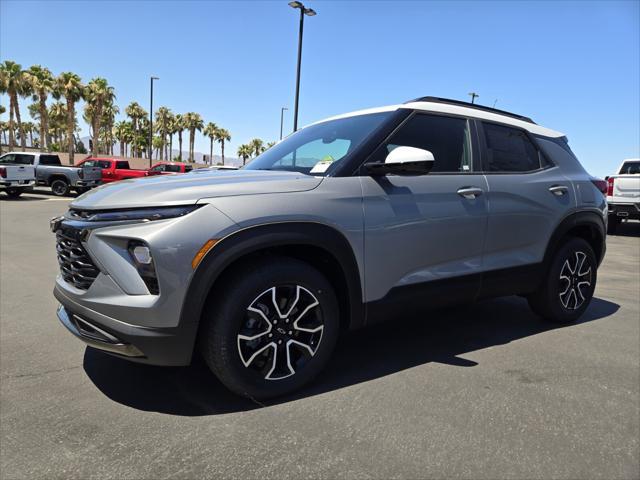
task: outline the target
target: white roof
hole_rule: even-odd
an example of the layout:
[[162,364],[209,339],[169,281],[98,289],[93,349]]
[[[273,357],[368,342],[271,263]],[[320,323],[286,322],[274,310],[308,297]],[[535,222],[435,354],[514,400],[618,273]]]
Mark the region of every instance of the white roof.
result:
[[508,124],[521,128],[535,134],[550,137],[563,137],[563,133],[512,117],[500,114],[468,107],[450,104],[420,101],[400,104],[362,110],[343,114],[331,117],[314,123],[321,123],[326,121],[367,114],[394,111],[400,109],[412,109],[433,112],[459,115]]

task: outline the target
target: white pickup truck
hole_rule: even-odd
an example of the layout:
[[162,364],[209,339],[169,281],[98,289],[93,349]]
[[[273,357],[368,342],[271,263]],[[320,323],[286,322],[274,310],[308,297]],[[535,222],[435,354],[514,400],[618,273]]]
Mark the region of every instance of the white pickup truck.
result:
[[618,171],[617,175],[606,177],[607,185],[608,219],[608,233],[614,233],[617,228],[622,221],[631,219],[640,220],[640,158],[634,159],[624,160]]
[[35,167],[31,165],[20,162],[15,162],[15,158],[10,156],[6,156],[0,157],[0,190],[5,191],[10,198],[17,198],[25,191],[33,189],[36,180]]

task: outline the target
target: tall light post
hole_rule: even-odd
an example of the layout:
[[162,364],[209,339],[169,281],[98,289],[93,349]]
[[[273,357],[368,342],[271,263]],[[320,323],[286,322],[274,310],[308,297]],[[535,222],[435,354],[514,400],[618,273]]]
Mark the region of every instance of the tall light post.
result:
[[282,140],[283,136],[283,119],[284,111],[289,109],[286,107],[282,107],[281,109],[280,128],[280,140]]
[[307,8],[299,1],[293,1],[288,3],[292,8],[300,10],[299,37],[298,50],[297,65],[296,88],[294,110],[293,130],[297,132],[298,118],[299,96],[300,78],[301,66],[302,44],[303,35],[304,17],[305,15],[310,16],[314,16],[317,14],[313,9]]
[[149,152],[148,156],[149,160],[149,166],[151,167],[152,162],[153,144],[153,90],[154,80],[159,80],[159,77],[151,76],[150,79],[150,101],[149,124]]

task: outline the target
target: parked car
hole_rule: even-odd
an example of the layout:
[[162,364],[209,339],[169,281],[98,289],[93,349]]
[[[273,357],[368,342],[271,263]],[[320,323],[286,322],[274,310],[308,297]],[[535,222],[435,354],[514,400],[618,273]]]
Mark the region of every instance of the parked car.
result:
[[160,162],[155,164],[147,171],[149,176],[160,175],[172,174],[177,173],[187,173],[193,170],[193,165],[191,164],[180,162]]
[[258,400],[288,393],[310,382],[326,366],[340,333],[387,319],[419,318],[424,309],[506,295],[524,295],[535,313],[552,322],[575,322],[589,305],[596,285],[597,269],[604,256],[607,206],[604,196],[573,154],[564,135],[519,115],[458,101],[425,97],[407,103],[336,116],[297,131],[237,171],[147,178],[107,185],[73,201],[66,215],[52,220],[61,271],[54,289],[60,321],[78,338],[97,348],[134,361],[159,365],[187,365],[198,351],[215,374],[231,390]]
[[607,184],[608,224],[608,233],[614,233],[622,221],[633,219],[640,220],[640,159],[628,159],[623,162],[618,170],[618,174],[606,178]]
[[13,155],[16,161],[24,165],[31,165],[35,167],[36,181],[36,185],[42,185],[49,186],[53,194],[57,196],[66,196],[72,189],[80,193],[100,184],[101,174],[100,169],[96,167],[83,167],[62,165],[58,155],[50,153],[14,152],[10,152],[6,155]]
[[4,191],[10,198],[17,198],[24,192],[32,189],[35,184],[35,168],[27,163],[23,163],[26,159],[19,154],[10,153],[0,156],[0,190]]
[[96,167],[101,168],[101,179],[102,183],[108,183],[125,179],[136,178],[147,176],[147,169],[132,169],[130,166],[129,161],[110,158],[101,158],[91,157],[84,160],[78,164],[79,166]]

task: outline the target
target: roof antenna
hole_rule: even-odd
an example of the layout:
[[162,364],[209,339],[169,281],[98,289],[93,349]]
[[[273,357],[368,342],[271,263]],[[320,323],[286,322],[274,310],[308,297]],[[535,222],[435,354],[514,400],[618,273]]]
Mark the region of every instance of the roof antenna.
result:
[[471,103],[474,104],[475,102],[475,98],[479,97],[479,95],[478,94],[474,92],[469,92],[471,93],[467,94],[471,96]]
[[494,103],[493,101],[493,105],[492,108],[495,108],[496,102],[497,104],[498,99],[495,99]]

